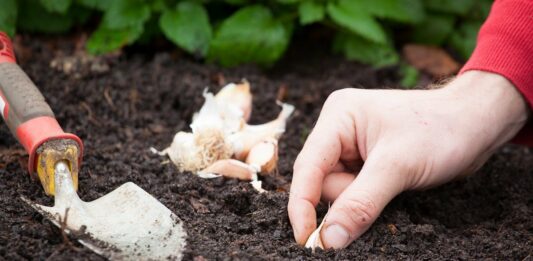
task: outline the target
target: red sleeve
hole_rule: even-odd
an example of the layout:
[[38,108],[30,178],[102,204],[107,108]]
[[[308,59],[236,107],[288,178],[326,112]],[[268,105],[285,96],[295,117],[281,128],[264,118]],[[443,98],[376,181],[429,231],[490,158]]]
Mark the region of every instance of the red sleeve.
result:
[[[483,25],[478,35],[477,44],[475,49],[471,57],[461,70],[461,73],[470,70],[479,70],[497,73],[507,78],[522,94],[532,109],[533,107],[533,0],[496,0],[493,5],[487,20]],[[533,123],[530,121],[513,141],[533,146]]]

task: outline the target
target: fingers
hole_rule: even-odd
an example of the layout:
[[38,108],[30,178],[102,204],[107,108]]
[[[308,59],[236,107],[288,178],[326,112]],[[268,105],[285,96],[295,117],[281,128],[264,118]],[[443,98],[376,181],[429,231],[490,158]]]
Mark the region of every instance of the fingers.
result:
[[297,243],[304,245],[308,237],[316,227],[316,219],[315,206],[319,203],[323,180],[325,176],[338,166],[339,159],[342,152],[342,145],[336,125],[338,122],[337,115],[329,115],[326,104],[313,130],[308,137],[301,152],[299,154],[295,162],[288,206],[288,213]]
[[337,91],[333,94],[329,96],[323,108],[315,127],[307,139],[302,150],[295,161],[288,208],[289,218],[294,231],[295,238],[298,243],[303,245],[309,236],[316,227],[316,216],[315,207],[318,203],[320,199],[324,177],[333,170],[341,158],[341,154],[343,160],[356,160],[359,156],[356,144],[356,140],[354,126],[354,121],[349,113],[346,112],[346,107],[341,102],[346,96],[344,91]]
[[324,180],[322,190],[322,201],[329,203],[334,202],[341,193],[353,182],[356,177],[356,175],[352,173],[344,172],[334,172],[327,175]]
[[329,129],[329,126],[323,126],[317,123],[317,125],[307,140],[295,163],[288,207],[289,216],[294,232],[295,239],[298,243],[303,245],[312,231],[316,228],[316,219],[315,206],[319,203],[322,183],[324,178],[335,166],[340,156],[340,143],[333,130]]
[[404,189],[405,185],[403,170],[391,158],[383,157],[376,151],[370,155],[358,176],[338,197],[328,212],[324,226],[321,233],[321,237],[326,248],[344,248],[354,240],[363,234],[372,224],[377,218],[386,205],[391,200]]

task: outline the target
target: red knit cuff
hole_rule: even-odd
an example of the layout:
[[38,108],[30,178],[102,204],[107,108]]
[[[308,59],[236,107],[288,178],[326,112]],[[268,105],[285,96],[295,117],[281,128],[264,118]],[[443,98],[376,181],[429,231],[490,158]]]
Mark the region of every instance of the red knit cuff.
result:
[[480,30],[476,47],[471,57],[461,70],[460,73],[470,70],[482,70],[497,73],[505,77],[515,85],[517,89],[521,92],[531,107],[533,108],[533,1],[529,0],[497,0],[493,5],[489,17]]
[[[460,74],[469,70],[479,70],[491,72],[499,74],[508,79],[521,93],[532,109],[533,107],[533,1],[529,0],[496,0],[492,7],[489,17],[482,27],[479,33],[476,47],[471,57],[461,70]],[[533,146],[533,122],[530,121],[512,141],[529,146]]]

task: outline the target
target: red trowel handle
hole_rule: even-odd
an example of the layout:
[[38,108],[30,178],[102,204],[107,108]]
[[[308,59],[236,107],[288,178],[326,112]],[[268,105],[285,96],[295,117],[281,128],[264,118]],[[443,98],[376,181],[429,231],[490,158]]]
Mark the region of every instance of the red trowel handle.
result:
[[64,132],[57,122],[51,109],[38,89],[29,78],[16,63],[11,41],[5,33],[0,32],[0,113],[12,133],[24,147],[30,156],[28,167],[31,174],[35,171],[37,149],[46,141],[58,139],[68,139],[73,140],[79,145],[81,158],[82,143],[80,139],[75,135]]

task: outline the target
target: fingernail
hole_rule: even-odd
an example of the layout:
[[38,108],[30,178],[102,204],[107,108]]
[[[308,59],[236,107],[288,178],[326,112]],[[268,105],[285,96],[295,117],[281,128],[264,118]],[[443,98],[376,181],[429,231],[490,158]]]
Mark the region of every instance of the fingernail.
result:
[[325,246],[328,248],[340,249],[346,247],[346,246],[349,242],[349,237],[350,239],[348,232],[341,226],[336,224],[332,224],[332,225],[327,226],[322,233],[322,237],[321,237],[323,241]]

